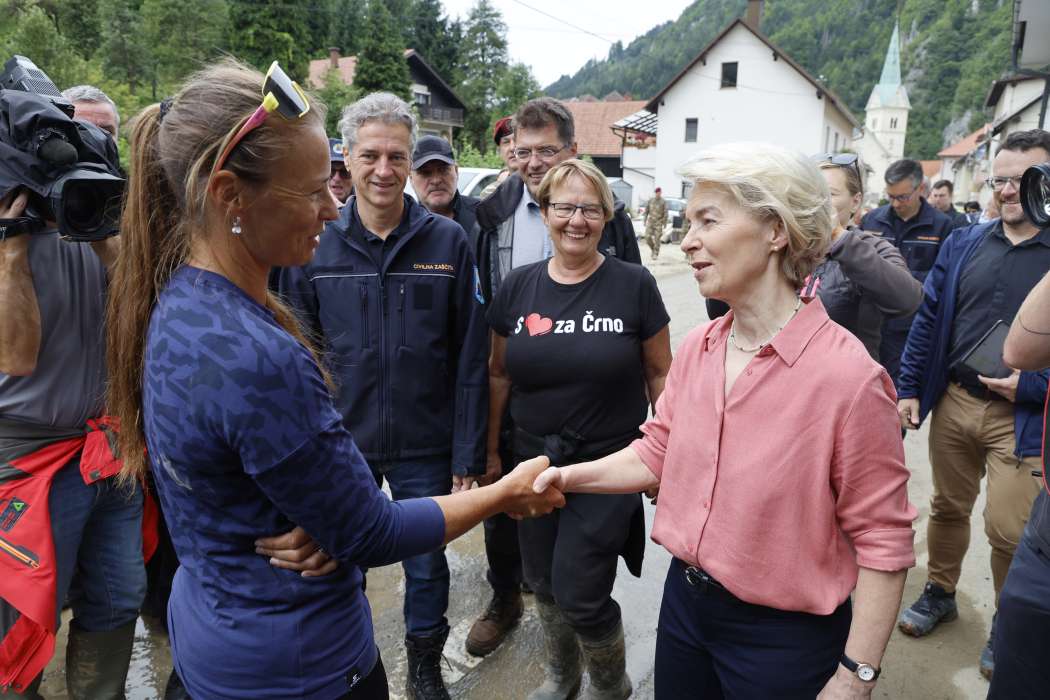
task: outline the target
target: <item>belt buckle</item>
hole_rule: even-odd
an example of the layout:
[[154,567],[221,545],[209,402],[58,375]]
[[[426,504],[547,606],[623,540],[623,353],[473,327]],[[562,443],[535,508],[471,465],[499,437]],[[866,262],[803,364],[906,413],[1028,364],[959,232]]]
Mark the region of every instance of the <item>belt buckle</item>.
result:
[[712,584],[712,578],[705,572],[697,567],[693,566],[687,566],[685,570],[685,576],[688,583],[695,587],[701,587],[705,588]]

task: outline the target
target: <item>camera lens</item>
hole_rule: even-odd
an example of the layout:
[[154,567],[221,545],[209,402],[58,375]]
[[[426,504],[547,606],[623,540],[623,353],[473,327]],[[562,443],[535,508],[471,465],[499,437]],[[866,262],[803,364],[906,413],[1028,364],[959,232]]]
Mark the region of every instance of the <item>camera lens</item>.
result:
[[1040,228],[1050,227],[1050,163],[1043,163],[1026,170],[1022,177],[1020,189],[1020,198],[1022,206],[1028,219]]

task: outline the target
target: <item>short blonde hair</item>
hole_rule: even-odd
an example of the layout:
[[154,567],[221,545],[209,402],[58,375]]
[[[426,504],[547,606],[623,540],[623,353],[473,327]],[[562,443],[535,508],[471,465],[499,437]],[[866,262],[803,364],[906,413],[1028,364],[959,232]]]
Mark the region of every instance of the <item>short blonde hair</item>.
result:
[[720,145],[704,151],[680,167],[677,173],[698,185],[705,184],[719,188],[731,196],[740,207],[759,220],[777,219],[783,223],[788,241],[781,263],[781,272],[797,287],[802,287],[806,279],[823,259],[830,242],[835,218],[826,181],[812,160],[800,153],[773,144],[741,142]]
[[603,212],[605,222],[611,221],[614,213],[614,200],[611,190],[603,173],[591,163],[577,159],[570,159],[551,168],[544,177],[537,192],[536,201],[542,211],[546,211],[549,205],[552,191],[565,185],[572,176],[576,175],[587,181],[598,195]]

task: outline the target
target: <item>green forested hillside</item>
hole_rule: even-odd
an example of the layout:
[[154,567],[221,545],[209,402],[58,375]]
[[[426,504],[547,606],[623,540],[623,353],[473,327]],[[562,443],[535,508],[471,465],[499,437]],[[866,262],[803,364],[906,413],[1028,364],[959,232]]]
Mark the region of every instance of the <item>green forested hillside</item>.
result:
[[[907,155],[918,158],[932,158],[943,146],[976,128],[987,118],[982,106],[991,81],[1008,72],[1012,1],[1006,0],[775,0],[767,0],[761,29],[780,47],[842,97],[860,119],[873,84],[878,80],[897,9],[900,4],[902,72],[913,108],[909,120]],[[747,0],[696,0],[677,20],[656,27],[627,46],[615,43],[604,61],[591,61],[573,76],[564,76],[546,89],[547,93],[564,98],[584,94],[603,95],[615,89],[641,100],[652,96],[732,20],[743,14]]]

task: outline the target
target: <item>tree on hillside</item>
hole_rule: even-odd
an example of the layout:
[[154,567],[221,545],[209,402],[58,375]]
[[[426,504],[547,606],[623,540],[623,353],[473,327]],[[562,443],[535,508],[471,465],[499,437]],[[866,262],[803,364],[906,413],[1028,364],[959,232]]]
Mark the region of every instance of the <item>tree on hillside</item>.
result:
[[[99,46],[101,39],[101,30],[98,11],[99,0],[54,0],[49,3],[58,32],[68,40],[74,51],[83,59],[90,59]],[[49,11],[45,5],[45,11]]]
[[330,70],[325,73],[325,82],[324,87],[317,91],[318,96],[327,107],[325,125],[326,133],[332,137],[339,137],[338,123],[344,108],[362,95],[361,90],[356,86],[347,86],[338,71]]
[[14,53],[25,55],[47,74],[57,86],[61,89],[83,82],[86,69],[86,62],[78,56],[70,42],[66,37],[55,31],[53,21],[39,6],[29,5],[24,10],[15,12],[11,24],[0,29],[0,45],[5,61]]
[[500,78],[496,88],[496,103],[494,112],[492,116],[494,120],[514,113],[521,104],[540,95],[541,91],[538,83],[534,77],[529,66],[521,63],[513,63],[503,74]]
[[363,28],[365,12],[365,0],[336,0],[333,11],[331,30],[326,47],[338,47],[344,56],[354,55],[359,52]]
[[414,49],[422,55],[430,66],[450,84],[457,83],[459,42],[460,29],[458,23],[442,15],[444,11],[440,0],[415,0],[412,5],[410,20],[407,24],[406,47]]
[[462,138],[482,152],[487,151],[489,144],[488,135],[494,109],[497,105],[497,87],[508,66],[506,34],[506,27],[501,14],[488,0],[478,0],[471,10],[465,22],[460,54],[460,65],[463,75],[461,96],[466,103],[465,123]]
[[302,82],[307,72],[308,62],[316,51],[309,43],[309,13],[313,11],[311,5],[289,2],[274,2],[270,0],[237,0],[230,4],[228,44],[231,54],[265,72],[273,60],[279,60],[283,69],[292,77]]
[[409,98],[410,75],[404,55],[405,48],[401,34],[395,26],[393,17],[387,8],[384,0],[369,0],[366,11],[363,35],[357,61],[354,84],[362,93],[381,91],[391,92],[405,99]]
[[139,11],[139,3],[132,0],[100,0],[98,7],[99,25],[106,28],[98,52],[105,74],[111,79],[126,83],[133,95],[140,85],[153,79],[150,73],[152,63],[149,59],[149,48],[146,43],[141,15]]
[[[227,33],[228,11],[226,0],[143,0],[141,11],[142,19],[156,84],[172,87],[183,80],[186,76],[214,59],[222,48]],[[155,91],[153,98],[159,99]]]

